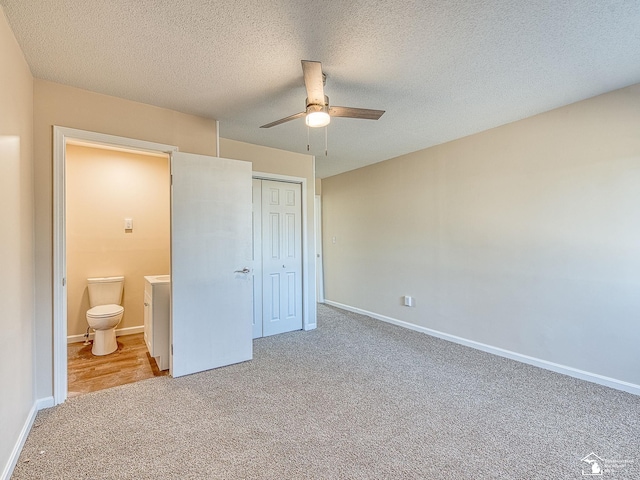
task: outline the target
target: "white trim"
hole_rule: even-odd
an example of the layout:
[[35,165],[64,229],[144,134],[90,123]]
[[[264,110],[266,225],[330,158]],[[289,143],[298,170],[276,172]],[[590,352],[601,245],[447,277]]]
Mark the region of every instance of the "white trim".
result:
[[[316,194],[314,199],[315,229],[314,233],[315,237],[315,253],[316,257],[314,258],[316,269],[316,275],[317,303],[324,303],[325,300],[324,295],[324,278],[323,255],[322,230],[322,210],[321,195]],[[319,263],[317,260],[319,254]]]
[[37,404],[34,403],[27,417],[7,462],[0,477],[1,480],[10,480],[10,478],[16,465],[25,442],[31,429],[37,414]]
[[256,171],[252,171],[252,178],[257,179],[278,181],[282,182],[295,183],[300,183],[306,185],[307,179],[303,177],[298,177],[286,175],[271,173],[260,172]]
[[36,400],[36,408],[38,411],[55,406],[54,399],[53,395],[48,397],[46,397],[39,399]]
[[117,149],[131,149],[156,155],[159,153],[170,154],[171,152],[178,151],[178,147],[171,145],[112,135],[65,127],[54,126],[54,134],[58,133],[63,136],[65,140],[101,145],[113,147]]
[[361,314],[389,323],[435,337],[496,355],[576,378],[640,396],[640,385],[631,383],[548,361],[474,341],[427,328],[358,308],[325,299],[326,304],[345,310]]
[[310,272],[316,270],[310,267],[312,261],[315,268],[314,249],[309,249],[308,244],[308,224],[309,220],[307,212],[307,178],[285,175],[253,171],[251,177],[255,179],[270,180],[301,184],[302,216],[302,267],[303,271],[302,275],[303,287],[303,330],[307,331],[315,329],[318,326],[316,321],[311,322],[310,304],[315,300],[315,282],[311,282]]
[[62,347],[65,343],[67,327],[66,262],[66,239],[65,228],[66,224],[65,199],[65,153],[66,147],[65,132],[62,128],[54,126],[53,139],[53,272],[52,282],[53,286],[53,395],[55,404],[62,403],[67,397],[67,349]]
[[98,147],[105,150],[128,153],[138,154],[142,153],[146,156],[160,158],[165,158],[169,155],[165,152],[150,151],[146,149],[134,148],[130,148],[114,145],[112,144],[98,143],[91,141],[79,140],[68,138],[65,145],[69,145],[92,148]]
[[217,120],[215,121],[216,129],[216,157],[220,157],[220,144],[219,125],[219,121]]
[[53,290],[53,396],[55,405],[64,402],[67,397],[67,323],[66,264],[65,207],[65,179],[66,147],[67,141],[79,141],[119,148],[125,148],[154,154],[161,153],[169,154],[179,148],[175,146],[169,145],[58,126],[53,126],[53,274],[52,278]]
[[49,396],[35,401],[27,417],[12,451],[0,477],[0,480],[10,480],[12,474],[35,420],[38,411],[55,406],[54,405],[54,396]]
[[[120,329],[116,329],[116,337],[144,333],[144,326],[127,327]],[[75,335],[67,336],[67,344],[81,342],[83,342],[85,338],[85,334]],[[92,341],[96,334],[92,331],[89,335],[89,339]]]

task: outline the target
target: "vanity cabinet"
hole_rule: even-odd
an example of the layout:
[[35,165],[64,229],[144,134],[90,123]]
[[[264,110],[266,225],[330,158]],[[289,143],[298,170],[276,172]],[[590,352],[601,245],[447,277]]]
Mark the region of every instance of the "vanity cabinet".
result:
[[144,339],[148,350],[150,354],[155,360],[160,370],[165,370],[169,369],[170,356],[169,344],[170,292],[170,283],[168,274],[158,276],[145,276],[144,305]]

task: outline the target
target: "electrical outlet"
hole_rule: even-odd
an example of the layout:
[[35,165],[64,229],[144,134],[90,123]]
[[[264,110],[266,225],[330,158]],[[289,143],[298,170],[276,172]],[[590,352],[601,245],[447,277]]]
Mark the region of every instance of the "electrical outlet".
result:
[[404,306],[411,307],[415,306],[414,305],[414,301],[413,297],[406,295],[403,297],[404,305]]

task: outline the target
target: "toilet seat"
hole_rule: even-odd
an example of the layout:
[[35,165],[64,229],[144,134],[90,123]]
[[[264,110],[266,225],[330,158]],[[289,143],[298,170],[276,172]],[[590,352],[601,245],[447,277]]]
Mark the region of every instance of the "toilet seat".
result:
[[87,311],[87,317],[98,318],[112,317],[113,316],[118,315],[124,312],[124,307],[120,305],[113,304],[104,305],[96,306],[92,308]]

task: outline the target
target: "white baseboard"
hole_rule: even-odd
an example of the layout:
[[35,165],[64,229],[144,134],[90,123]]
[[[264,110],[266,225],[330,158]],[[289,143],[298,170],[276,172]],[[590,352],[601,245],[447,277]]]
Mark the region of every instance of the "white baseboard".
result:
[[[120,329],[116,329],[116,336],[130,335],[144,332],[144,326],[137,326],[133,327],[129,327]],[[67,337],[67,344],[72,343],[83,342],[85,338],[83,333],[79,335],[72,335]],[[92,331],[89,335],[89,339],[92,341],[95,335]]]
[[4,468],[0,477],[0,480],[9,480],[12,474],[26,440],[36,417],[37,411],[37,402],[35,402],[30,411],[12,451],[7,463]]
[[605,386],[640,396],[640,385],[635,384],[589,372],[551,362],[478,342],[427,328],[358,308],[325,299],[326,304],[345,310],[365,315],[369,317],[442,339],[500,356],[576,378]]
[[7,463],[3,470],[0,480],[9,480],[12,474],[26,440],[35,420],[38,411],[47,408],[54,407],[54,398],[52,396],[36,400],[30,411],[21,431]]
[[47,397],[36,400],[36,407],[37,411],[39,411],[46,408],[50,408],[54,406],[55,405],[54,398],[53,396],[48,396],[50,397]]

